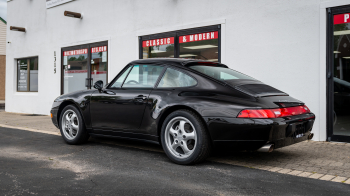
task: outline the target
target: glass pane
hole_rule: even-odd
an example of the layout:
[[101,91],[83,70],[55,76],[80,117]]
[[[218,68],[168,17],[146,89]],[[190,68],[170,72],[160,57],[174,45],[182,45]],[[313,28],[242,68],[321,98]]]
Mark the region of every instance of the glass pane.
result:
[[38,91],[38,58],[33,58],[31,59],[30,60],[30,91]]
[[132,66],[131,66],[117,79],[111,87],[112,88],[119,88],[121,87],[123,82],[125,78],[129,72]]
[[93,80],[93,83],[99,80],[102,80],[105,85],[107,82],[107,46],[99,46],[101,47],[97,47],[91,48],[91,76]]
[[[350,112],[349,114],[350,106],[350,40],[350,22],[348,24],[344,14],[334,16],[334,53],[334,96],[334,122],[333,135],[345,135],[350,136]],[[337,18],[341,20],[336,21]]]
[[198,83],[193,78],[183,73],[173,69],[169,68],[168,68],[164,74],[158,86],[158,87],[162,88],[163,87],[185,87],[194,86]]
[[17,61],[18,67],[17,85],[17,91],[26,91],[28,90],[27,87],[28,71],[27,73],[28,63],[28,59],[22,59]]
[[151,40],[143,41],[143,59],[152,58],[162,58],[168,57],[166,58],[173,57],[174,57],[174,37],[170,37],[168,38],[164,38]]
[[86,89],[85,83],[87,76],[88,66],[87,68],[88,62],[87,64],[88,56],[88,49],[78,49],[80,50],[65,51],[64,54],[63,64],[64,66],[64,94],[80,90]]
[[123,88],[127,87],[148,88],[153,88],[159,76],[163,69],[164,68],[160,66],[150,65],[134,65],[123,85]]
[[218,31],[213,31],[215,32],[208,32],[196,34],[181,36],[179,38],[180,52],[179,57],[181,58],[198,59],[208,60],[214,62],[218,62]]
[[225,80],[244,79],[255,80],[255,79],[251,77],[241,73],[228,68],[218,67],[204,66],[200,65],[196,65],[194,66],[190,66],[190,68],[195,70],[212,77],[219,80]]

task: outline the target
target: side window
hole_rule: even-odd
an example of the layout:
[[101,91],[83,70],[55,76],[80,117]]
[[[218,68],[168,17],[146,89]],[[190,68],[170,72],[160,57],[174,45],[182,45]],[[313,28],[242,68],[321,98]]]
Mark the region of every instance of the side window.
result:
[[136,88],[153,88],[157,80],[163,69],[163,67],[154,65],[134,65],[130,73],[125,81],[123,85],[123,88],[133,87]]
[[37,57],[35,58],[19,59],[17,62],[18,71],[17,76],[17,91],[20,92],[38,92],[38,59]]
[[227,80],[238,79],[240,79],[232,75],[228,74],[224,72],[220,72],[220,80]]
[[196,80],[189,76],[188,75],[176,70],[169,68],[168,68],[164,74],[158,86],[158,88],[175,87],[186,87],[193,86],[197,84]]
[[130,70],[132,66],[129,66],[129,67],[115,82],[109,87],[114,88],[119,88],[121,87],[123,82]]

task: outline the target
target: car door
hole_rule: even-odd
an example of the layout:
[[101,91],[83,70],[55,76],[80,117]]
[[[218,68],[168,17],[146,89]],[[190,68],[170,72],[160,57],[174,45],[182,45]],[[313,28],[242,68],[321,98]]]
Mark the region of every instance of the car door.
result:
[[138,130],[140,126],[149,95],[163,70],[163,67],[159,65],[131,65],[105,89],[100,92],[96,91],[92,95],[90,103],[90,110],[93,132],[98,134],[117,135],[121,134],[126,137],[129,137],[126,132],[138,133]]

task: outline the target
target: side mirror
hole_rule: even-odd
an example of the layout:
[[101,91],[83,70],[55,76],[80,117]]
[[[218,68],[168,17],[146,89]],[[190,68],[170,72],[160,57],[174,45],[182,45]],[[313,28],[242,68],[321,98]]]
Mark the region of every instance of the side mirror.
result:
[[103,81],[101,80],[99,80],[95,82],[94,87],[96,89],[100,91],[102,90],[103,86]]

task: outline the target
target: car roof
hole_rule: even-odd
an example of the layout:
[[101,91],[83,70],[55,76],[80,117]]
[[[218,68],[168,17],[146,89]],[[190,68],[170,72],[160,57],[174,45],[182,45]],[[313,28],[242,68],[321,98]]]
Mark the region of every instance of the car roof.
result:
[[141,59],[132,61],[131,64],[144,64],[161,63],[173,63],[184,66],[189,64],[196,63],[206,63],[211,64],[224,65],[222,64],[210,61],[204,60],[197,59],[199,60],[193,59],[175,58],[150,58],[148,59]]

